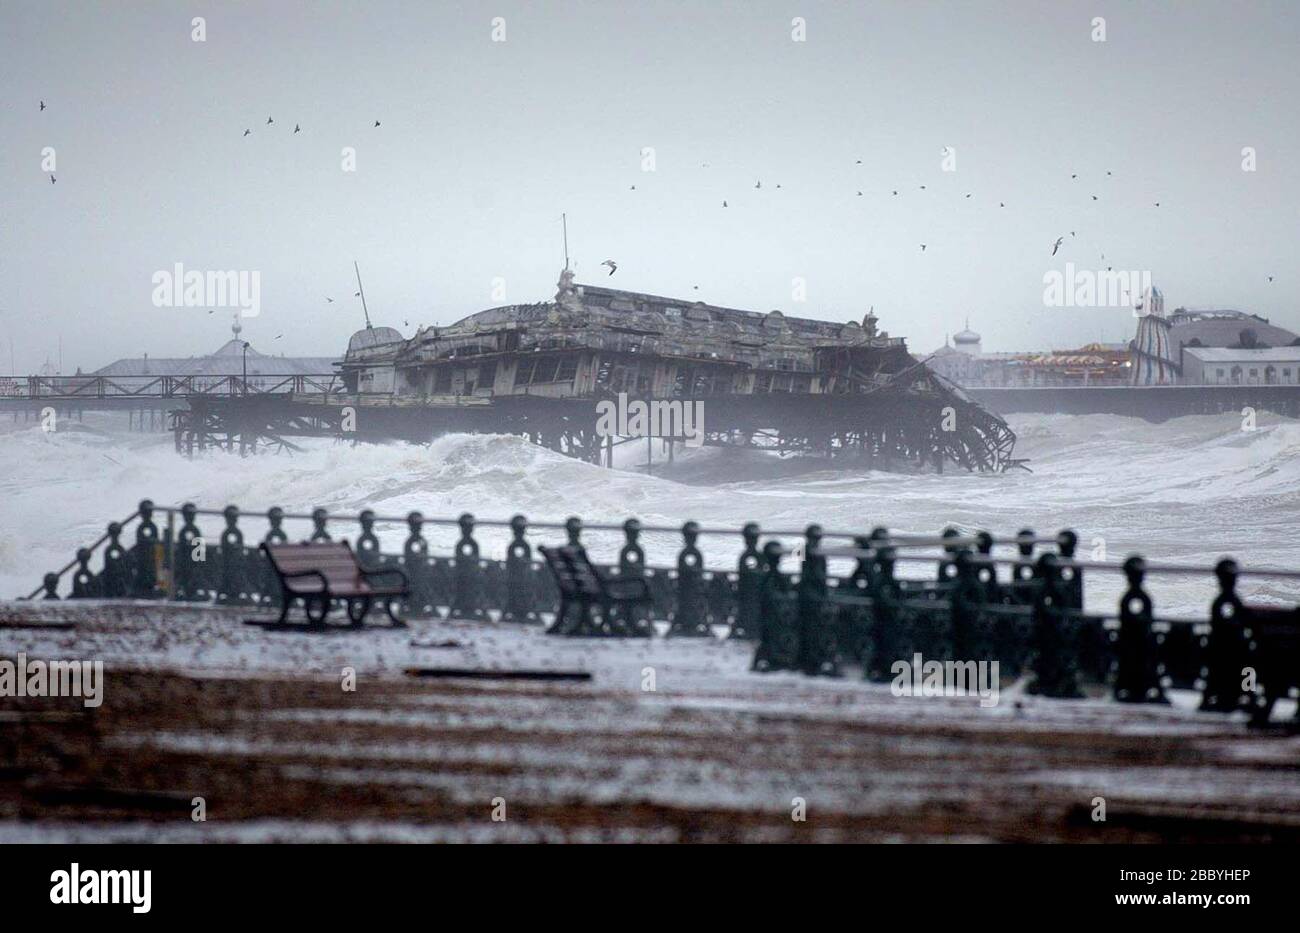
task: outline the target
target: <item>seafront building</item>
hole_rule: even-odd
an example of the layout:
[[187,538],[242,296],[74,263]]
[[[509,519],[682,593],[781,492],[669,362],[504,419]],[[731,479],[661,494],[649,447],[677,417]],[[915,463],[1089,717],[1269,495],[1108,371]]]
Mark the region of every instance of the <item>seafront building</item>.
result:
[[247,375],[250,389],[264,388],[273,382],[288,376],[305,375],[327,375],[337,372],[339,357],[294,357],[261,353],[241,338],[242,327],[237,316],[231,326],[232,338],[209,354],[179,358],[151,357],[146,353],[140,357],[119,359],[88,374],[77,373],[81,375],[112,377],[142,377],[165,375],[170,376],[191,377],[198,388],[203,388],[203,382],[210,379],[214,384],[223,377]]
[[1073,350],[1041,352],[983,353],[980,335],[966,327],[927,359],[932,369],[961,386],[975,388],[1055,386],[1247,385],[1300,384],[1300,336],[1258,315],[1227,309],[1194,310],[1181,307],[1166,315],[1163,294],[1154,285],[1143,294],[1134,339],[1125,343],[1091,343]]

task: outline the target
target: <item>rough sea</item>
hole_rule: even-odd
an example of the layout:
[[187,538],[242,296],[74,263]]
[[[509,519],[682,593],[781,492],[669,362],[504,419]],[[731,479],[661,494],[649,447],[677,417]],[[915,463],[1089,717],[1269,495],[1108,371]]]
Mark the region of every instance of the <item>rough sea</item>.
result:
[[[381,516],[402,516],[412,510],[447,519],[468,511],[481,519],[506,519],[519,512],[534,521],[559,521],[576,514],[589,523],[618,522],[633,515],[648,525],[678,525],[691,518],[710,528],[738,528],[751,520],[768,529],[799,529],[814,521],[833,531],[867,531],[878,525],[909,533],[937,533],[946,526],[1010,535],[1027,526],[1044,535],[1069,527],[1080,535],[1082,556],[1118,562],[1135,551],[1154,561],[1204,565],[1231,554],[1245,566],[1300,567],[1300,423],[1263,413],[1252,432],[1234,415],[1182,417],[1159,425],[1119,416],[1021,415],[1008,419],[1019,437],[1016,455],[1029,458],[1032,471],[980,476],[951,468],[944,475],[888,473],[808,458],[781,458],[766,452],[679,448],[671,468],[657,449],[653,475],[644,473],[645,443],[624,444],[619,468],[612,470],[572,460],[512,436],[450,435],[426,444],[357,445],[319,439],[301,441],[302,453],[248,457],[212,451],[188,460],[174,452],[170,434],[129,432],[125,415],[88,414],[82,423],[65,420],[54,434],[35,423],[0,419],[0,598],[23,596],[37,587],[44,573],[63,565],[146,497],[163,507],[192,501],[207,509],[236,504],[245,512],[263,512],[275,504],[290,512],[373,510]],[[1212,580],[1172,576],[1152,579],[1157,612],[1202,614],[1215,590]],[[708,565],[733,567],[740,548],[739,536],[701,538]],[[1242,587],[1245,593],[1269,601],[1293,601],[1300,597],[1296,583],[1261,579]],[[643,537],[650,564],[673,564],[681,536],[664,532]],[[1093,573],[1088,582],[1090,606],[1109,608],[1120,587],[1120,575]],[[450,548],[459,533],[454,526],[429,525],[424,531],[434,553]],[[478,535],[485,557],[503,554],[508,532],[486,528]],[[386,523],[378,529],[386,550],[400,550],[406,526]],[[591,534],[586,537],[594,551],[611,554],[621,542],[620,533]],[[241,523],[250,542],[261,539],[266,522],[252,517]],[[286,524],[291,537],[307,537],[308,522]],[[926,576],[933,568],[915,563],[903,575]],[[533,543],[557,539],[562,533],[537,531]],[[356,537],[353,526],[331,528],[337,536]],[[203,526],[215,536],[222,522],[214,517]]]

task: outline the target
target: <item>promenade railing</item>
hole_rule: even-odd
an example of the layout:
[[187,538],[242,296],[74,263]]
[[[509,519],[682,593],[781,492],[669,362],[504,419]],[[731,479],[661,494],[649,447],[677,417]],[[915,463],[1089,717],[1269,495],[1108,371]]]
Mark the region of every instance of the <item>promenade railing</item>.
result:
[[[278,609],[279,586],[258,545],[296,540],[349,538],[363,566],[402,569],[412,585],[405,612],[413,617],[547,624],[552,632],[588,637],[658,631],[667,637],[725,637],[755,640],[756,671],[796,670],[811,675],[838,675],[846,663],[858,664],[869,680],[890,681],[897,661],[916,658],[955,663],[997,661],[1002,675],[1030,674],[1030,690],[1050,697],[1082,697],[1086,684],[1105,684],[1120,702],[1166,703],[1169,689],[1200,690],[1205,711],[1247,710],[1257,722],[1267,721],[1276,702],[1300,691],[1300,609],[1245,602],[1237,586],[1250,575],[1300,582],[1300,571],[1240,566],[1229,557],[1210,565],[1159,564],[1134,555],[1121,562],[1081,559],[1073,530],[1043,537],[1028,529],[1007,537],[949,529],[935,537],[875,530],[778,529],[645,524],[634,518],[618,523],[586,523],[574,516],[564,521],[482,520],[467,512],[454,517],[313,511],[244,513],[237,508],[159,507],[147,499],[26,597],[171,601]],[[651,605],[568,619],[555,618],[560,596],[534,545],[549,542],[583,547],[606,575],[644,577],[652,597]],[[1202,577],[1218,589],[1204,616],[1174,617],[1157,614],[1148,580],[1169,575]],[[1114,612],[1091,611],[1084,606],[1084,574],[1116,575],[1124,587]],[[649,561],[646,548],[672,557],[660,564]],[[381,537],[401,540],[400,550],[381,547]],[[793,554],[799,565],[787,573],[781,562]]]

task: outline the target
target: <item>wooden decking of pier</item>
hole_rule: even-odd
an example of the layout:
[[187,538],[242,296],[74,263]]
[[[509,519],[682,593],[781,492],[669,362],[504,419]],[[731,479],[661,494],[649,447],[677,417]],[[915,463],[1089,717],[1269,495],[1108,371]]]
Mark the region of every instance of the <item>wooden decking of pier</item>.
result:
[[[250,609],[87,602],[0,603],[0,658],[103,659],[107,674],[102,707],[86,710],[79,699],[0,698],[0,841],[943,841],[1296,841],[1300,836],[1300,739],[1291,731],[1250,730],[1239,716],[1196,713],[1189,694],[1168,707],[1117,704],[1107,699],[1057,701],[1022,695],[1017,684],[1004,684],[997,706],[982,709],[977,698],[895,698],[887,685],[865,684],[851,668],[841,681],[749,673],[752,644],[701,639],[548,639],[539,626],[494,622],[416,621],[406,630],[374,624],[320,634],[266,631],[242,624]],[[410,677],[412,667],[590,672],[589,682]],[[195,797],[203,797],[206,821],[192,820]],[[1094,821],[1098,797],[1105,800],[1106,821]],[[355,672],[355,691],[342,688],[349,669]],[[791,818],[802,799],[807,819]]]

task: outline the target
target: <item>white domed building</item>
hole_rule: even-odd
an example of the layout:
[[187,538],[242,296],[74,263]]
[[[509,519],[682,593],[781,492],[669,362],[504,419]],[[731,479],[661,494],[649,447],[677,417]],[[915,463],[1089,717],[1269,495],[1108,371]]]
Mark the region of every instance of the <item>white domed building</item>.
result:
[[928,361],[929,367],[946,378],[961,385],[977,383],[982,379],[982,353],[981,336],[969,328],[968,318],[966,328],[953,336],[950,343],[946,338],[944,346],[935,351]]

